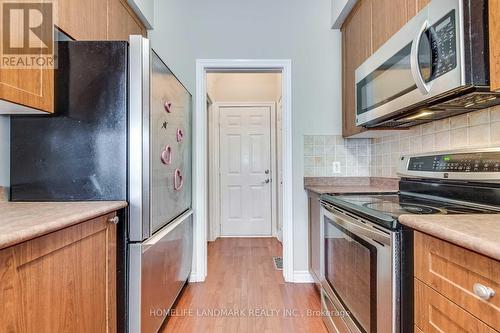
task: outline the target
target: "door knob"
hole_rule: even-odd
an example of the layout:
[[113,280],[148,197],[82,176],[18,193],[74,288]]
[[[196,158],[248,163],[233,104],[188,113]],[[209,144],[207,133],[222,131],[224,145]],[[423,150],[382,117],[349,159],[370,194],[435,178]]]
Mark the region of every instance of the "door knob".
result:
[[267,184],[268,183],[270,183],[270,179],[267,179],[263,182]]
[[265,169],[265,174],[269,174],[270,172],[270,171],[268,168],[266,171]]

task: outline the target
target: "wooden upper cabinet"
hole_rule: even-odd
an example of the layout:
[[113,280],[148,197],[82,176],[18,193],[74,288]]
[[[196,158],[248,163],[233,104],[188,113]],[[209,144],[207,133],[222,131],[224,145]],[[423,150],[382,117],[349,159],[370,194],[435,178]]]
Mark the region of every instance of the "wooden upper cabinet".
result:
[[54,110],[54,81],[52,69],[0,69],[0,99],[14,103],[10,109],[6,106],[2,106],[0,113],[15,113],[18,108],[15,104],[34,109],[41,111],[52,113]]
[[[128,40],[128,36],[132,34],[139,34],[146,36],[146,28],[128,5],[122,0],[58,0],[54,24],[65,33],[76,40]],[[37,110],[49,113],[54,113],[54,73],[52,69],[0,69],[0,100],[14,103],[1,105],[0,114],[13,114],[21,112],[19,106],[24,106],[23,112],[36,113]]]
[[500,91],[500,24],[500,0],[489,0],[489,33],[490,61],[490,82],[491,90]]
[[345,22],[341,29],[342,33],[342,73],[343,83],[342,81],[343,97],[342,101],[343,107],[343,136],[348,137],[365,131],[365,128],[356,126],[355,121],[356,114],[355,107],[355,71],[358,66],[372,54],[371,12],[372,0],[364,0],[358,2]]
[[385,42],[404,26],[408,19],[407,4],[407,0],[372,0],[372,28],[373,52],[377,51]]
[[129,41],[129,35],[141,35],[146,36],[146,30],[144,26],[136,16],[130,7],[121,0],[108,0],[108,11],[109,11],[107,32],[108,30],[108,40],[116,40]]
[[79,0],[58,0],[58,9],[56,25],[64,32],[76,40],[107,40],[107,14],[108,12],[106,0],[87,0],[83,1]]

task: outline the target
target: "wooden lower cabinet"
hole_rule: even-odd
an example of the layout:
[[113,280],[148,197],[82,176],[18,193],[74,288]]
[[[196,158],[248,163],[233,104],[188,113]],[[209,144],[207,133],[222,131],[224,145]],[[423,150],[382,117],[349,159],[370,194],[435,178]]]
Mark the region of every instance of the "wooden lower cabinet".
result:
[[[424,333],[433,332],[500,332],[500,299],[497,295],[500,291],[500,262],[496,260],[415,230],[414,235],[415,323]],[[473,287],[478,284],[497,292],[494,296],[487,299],[482,299],[477,295]]]
[[70,332],[116,332],[116,224],[109,222],[117,213],[111,213],[5,249],[0,251],[0,332],[35,332],[39,333]]
[[481,333],[491,333],[498,332],[493,329],[460,307],[432,289],[417,279],[415,279],[414,289],[415,295],[415,324],[422,332],[429,333],[456,332]]

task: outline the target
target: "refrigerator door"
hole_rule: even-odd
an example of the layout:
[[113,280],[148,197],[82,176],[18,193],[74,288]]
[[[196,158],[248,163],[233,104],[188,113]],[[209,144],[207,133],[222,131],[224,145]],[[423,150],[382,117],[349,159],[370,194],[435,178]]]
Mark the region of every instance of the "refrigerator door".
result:
[[130,242],[140,242],[148,238],[181,214],[191,208],[191,105],[191,96],[149,45],[149,41],[141,36],[130,36],[130,95],[130,116],[129,124],[130,142],[129,146],[130,166],[129,180],[130,192]]
[[191,108],[191,96],[154,51],[151,51],[151,60],[150,143],[150,191],[151,235],[191,207]]
[[192,262],[193,242],[193,228],[192,211],[188,211],[156,233],[153,237],[142,243],[134,243],[129,245],[130,264],[129,269],[129,279],[130,283],[129,296],[129,332],[134,333],[153,333],[158,331],[178,295],[189,277]]

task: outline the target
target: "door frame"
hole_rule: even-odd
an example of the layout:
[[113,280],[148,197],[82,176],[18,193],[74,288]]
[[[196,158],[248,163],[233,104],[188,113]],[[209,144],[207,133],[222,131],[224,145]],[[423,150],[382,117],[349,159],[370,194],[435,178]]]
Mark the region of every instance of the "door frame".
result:
[[[277,222],[278,218],[277,209],[277,180],[275,181],[277,177],[276,138],[276,102],[216,102],[212,104],[212,117],[209,116],[208,128],[213,131],[209,134],[209,144],[208,151],[210,154],[208,158],[209,168],[209,197],[213,199],[208,201],[209,215],[209,225],[208,240],[213,241],[220,237],[255,237],[253,236],[221,236],[221,209],[220,205],[221,201],[220,170],[220,127],[218,126],[220,119],[220,107],[269,107],[270,113],[270,163],[271,189],[271,233],[268,237],[277,237]],[[260,237],[266,237],[268,236],[257,236]],[[219,205],[214,204],[219,202]]]
[[283,221],[282,225],[283,235],[283,274],[285,282],[293,282],[293,236],[292,213],[292,124],[291,101],[291,59],[257,59],[253,60],[247,59],[196,59],[196,83],[194,121],[193,178],[194,238],[193,265],[190,282],[201,282],[205,280],[207,273],[207,266],[208,188],[208,174],[207,139],[208,123],[207,125],[206,75],[207,71],[224,70],[246,70],[250,71],[269,70],[279,70],[282,74],[282,82],[283,132],[282,136],[283,206]]

